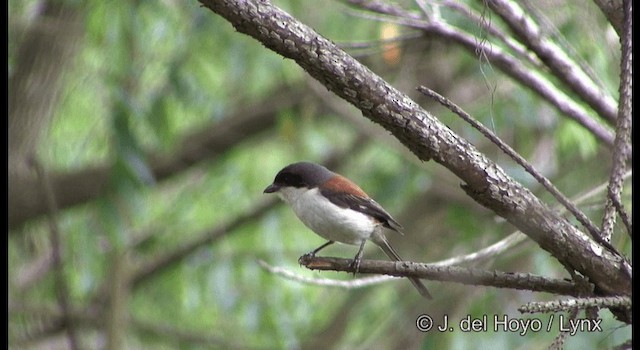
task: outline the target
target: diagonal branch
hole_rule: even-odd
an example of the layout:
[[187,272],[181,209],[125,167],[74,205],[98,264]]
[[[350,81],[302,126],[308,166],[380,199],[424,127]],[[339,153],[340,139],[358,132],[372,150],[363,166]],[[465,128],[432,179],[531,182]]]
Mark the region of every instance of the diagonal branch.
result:
[[[588,278],[595,284],[597,295],[631,295],[630,265],[627,261],[611,253],[552,210],[529,191],[505,173],[503,169],[476,150],[474,146],[459,136],[414,102],[347,54],[335,45],[269,2],[240,0],[200,0],[205,6],[226,19],[239,31],[253,37],[266,47],[285,57],[292,59],[331,91],[360,109],[364,116],[384,127],[423,161],[431,159],[447,168],[464,182],[463,188],[474,200],[505,218],[511,223],[534,240],[566,266],[570,266]],[[630,314],[620,316],[629,322]]]
[[565,86],[573,91],[602,117],[611,123],[615,123],[617,116],[617,110],[616,101],[597,86],[578,64],[572,61],[560,47],[544,36],[540,27],[516,2],[508,0],[493,0],[489,1],[483,0],[488,6],[500,16],[520,39],[548,66],[554,75],[564,82]]
[[[476,120],[454,103],[445,97],[426,87],[421,86],[417,89],[422,93],[434,99],[460,117],[480,132],[506,154],[522,167],[531,175],[550,193],[584,226],[594,239],[607,248],[614,254],[619,254],[615,248],[608,241],[603,239],[599,230],[583,212],[573,203],[544,176],[539,172],[525,159],[512,148],[498,137],[489,129]],[[622,174],[620,174],[620,183],[622,183]]]
[[[504,51],[498,46],[491,45],[485,41],[480,41],[474,36],[460,30],[441,21],[425,22],[412,13],[390,5],[386,6],[377,6],[377,3],[367,2],[361,5],[361,1],[347,0],[352,4],[358,5],[368,10],[387,15],[396,16],[391,18],[385,17],[384,21],[393,21],[399,24],[419,29],[426,33],[446,41],[455,43],[473,54],[481,52],[484,58],[493,65],[497,67],[504,73],[539,95],[562,113],[584,127],[607,147],[613,147],[614,136],[607,126],[601,124],[583,107],[549,81],[541,72],[524,64],[520,60]],[[373,19],[382,20],[375,17]]]

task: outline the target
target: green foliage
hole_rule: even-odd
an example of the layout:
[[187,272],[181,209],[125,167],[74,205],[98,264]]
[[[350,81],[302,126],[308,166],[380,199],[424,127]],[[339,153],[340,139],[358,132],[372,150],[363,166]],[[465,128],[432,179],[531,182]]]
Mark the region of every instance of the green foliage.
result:
[[[192,1],[71,2],[84,16],[82,48],[67,76],[47,134],[39,144],[38,155],[52,172],[68,173],[98,165],[112,167],[105,196],[72,208],[62,208],[57,218],[63,238],[64,273],[73,307],[86,312],[110,284],[114,256],[125,252],[133,256],[129,273],[215,231],[267,198],[262,192],[283,165],[303,159],[321,162],[333,154],[348,152],[335,170],[353,179],[395,216],[406,215],[407,226],[420,225],[397,239],[404,254],[426,261],[472,252],[507,236],[514,228],[466,200],[456,178],[433,162],[420,164],[415,156],[375,133],[388,133],[375,124],[363,129],[350,121],[338,102],[326,100],[306,82],[308,75],[291,61],[278,56],[247,36],[239,34],[224,20]],[[414,325],[417,315],[447,313],[451,320],[505,313],[519,318],[516,307],[536,297],[498,290],[443,283],[429,283],[437,300],[427,303],[419,299],[406,281],[396,281],[355,290],[309,285],[269,273],[257,264],[258,259],[305,277],[352,280],[349,274],[311,272],[298,266],[297,257],[324,243],[297,220],[291,210],[281,205],[210,240],[128,290],[126,344],[131,348],[296,348],[325,343],[340,348],[509,348],[535,348],[547,346],[558,333],[541,332],[521,337],[513,333],[419,333]],[[374,71],[389,72],[394,84],[407,92],[431,77],[419,76],[419,64],[432,75],[448,72],[452,75],[437,77],[451,96],[459,96],[473,115],[528,157],[539,145],[539,135],[551,135],[557,143],[552,155],[562,160],[561,170],[550,175],[572,196],[604,182],[608,170],[593,160],[603,153],[601,144],[583,128],[553,110],[536,95],[501,76],[469,54],[453,54],[429,47],[424,54],[404,51],[403,64],[394,68],[383,66],[378,45],[363,59]],[[152,154],[171,155],[188,133],[225,119],[235,111],[251,106],[258,109],[269,104],[273,91],[288,86],[309,91],[295,106],[278,111],[275,125],[249,139],[237,134],[238,144],[158,182],[151,169]],[[39,219],[10,234],[8,244],[10,302],[49,306],[59,305],[51,269],[29,286],[18,282],[34,261],[52,252],[47,221]],[[277,3],[335,42],[368,42],[379,39],[380,22],[355,17],[341,4],[330,1],[314,2],[282,1]],[[559,28],[579,54],[592,53],[588,60],[608,88],[615,90],[617,76],[608,69],[616,62],[606,50],[593,50],[594,41],[583,39],[580,21],[571,19]],[[552,275],[563,271],[548,254],[533,244],[495,258],[497,264],[517,271]],[[447,112],[437,117],[500,163],[517,179],[527,177],[474,130]],[[614,321],[604,313],[609,333],[576,336],[567,343],[580,349],[595,343],[614,346],[630,335],[630,329],[615,330]],[[27,22],[38,1],[9,1],[10,21]],[[37,322],[10,316],[10,339]],[[325,254],[352,258],[357,247],[335,245]],[[464,18],[446,10],[442,16],[474,32],[480,31]],[[99,335],[89,333],[82,339],[91,345],[103,341],[105,329]],[[365,146],[352,150],[353,142],[363,133],[371,137]],[[10,35],[9,73],[14,65],[15,37]],[[368,246],[366,256],[378,258],[377,250]],[[621,239],[630,251],[630,239]]]
[[561,123],[556,133],[559,144],[560,151],[564,154],[570,155],[574,155],[577,153],[582,159],[590,157],[596,154],[598,144],[594,136],[583,128],[579,126],[576,122],[567,120]]

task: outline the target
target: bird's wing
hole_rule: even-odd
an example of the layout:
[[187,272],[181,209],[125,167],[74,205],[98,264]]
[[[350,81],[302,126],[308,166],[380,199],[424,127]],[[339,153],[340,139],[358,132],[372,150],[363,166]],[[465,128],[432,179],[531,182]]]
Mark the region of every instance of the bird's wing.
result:
[[349,194],[341,193],[329,190],[324,190],[320,192],[334,204],[342,208],[348,208],[371,216],[383,224],[383,226],[401,233],[402,227],[383,207],[371,198],[365,198]]

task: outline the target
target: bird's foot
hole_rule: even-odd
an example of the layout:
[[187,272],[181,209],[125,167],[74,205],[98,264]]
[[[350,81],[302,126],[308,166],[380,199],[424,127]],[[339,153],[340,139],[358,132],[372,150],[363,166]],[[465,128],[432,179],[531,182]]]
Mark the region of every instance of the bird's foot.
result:
[[359,271],[360,263],[361,263],[361,259],[356,258],[351,262],[349,266],[354,269],[353,273],[354,277]]
[[314,251],[312,251],[307,253],[301,256],[304,258],[312,258],[316,256],[316,252]]

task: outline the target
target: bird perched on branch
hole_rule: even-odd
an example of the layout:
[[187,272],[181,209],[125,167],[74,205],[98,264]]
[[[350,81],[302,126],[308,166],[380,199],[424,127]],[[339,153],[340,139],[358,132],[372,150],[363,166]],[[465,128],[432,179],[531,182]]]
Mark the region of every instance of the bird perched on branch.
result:
[[[386,239],[383,230],[387,228],[401,233],[402,226],[379,204],[368,196],[360,187],[345,177],[335,173],[320,165],[309,162],[299,162],[288,165],[277,174],[272,184],[265,189],[263,193],[275,193],[290,205],[297,217],[309,228],[329,241],[308,254],[313,256],[322,249],[336,242],[354,245],[358,245],[359,249],[352,263],[355,271],[358,271],[363,254],[364,246],[368,239],[381,248],[389,258],[398,261],[403,261]],[[429,299],[433,298],[418,278],[408,278],[421,295]]]

